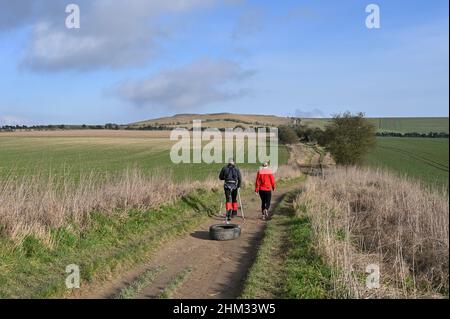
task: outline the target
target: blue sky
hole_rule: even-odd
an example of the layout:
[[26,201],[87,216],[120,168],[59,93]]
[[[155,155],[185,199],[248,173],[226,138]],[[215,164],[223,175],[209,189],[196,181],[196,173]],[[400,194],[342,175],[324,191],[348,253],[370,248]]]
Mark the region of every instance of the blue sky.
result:
[[[71,2],[79,5],[81,13],[81,29],[67,29],[64,22],[66,18],[65,7],[70,2],[48,0],[2,1],[0,15],[0,124],[80,124],[127,123],[150,118],[179,113],[227,112],[309,116],[328,116],[345,111],[364,112],[368,116],[448,116],[449,95],[448,4],[447,0],[419,1],[394,0],[378,1],[348,0],[270,1],[230,0],[115,0],[75,0]],[[366,29],[366,5],[377,3],[381,10],[381,29]]]

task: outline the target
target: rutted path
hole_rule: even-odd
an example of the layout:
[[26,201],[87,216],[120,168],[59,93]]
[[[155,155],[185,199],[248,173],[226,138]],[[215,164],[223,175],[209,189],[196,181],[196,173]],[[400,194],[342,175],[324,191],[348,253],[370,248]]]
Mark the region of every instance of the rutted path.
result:
[[[242,231],[241,237],[237,240],[222,242],[209,240],[209,226],[215,223],[223,223],[223,218],[213,217],[203,224],[193,233],[179,237],[167,243],[155,253],[149,262],[138,269],[131,270],[120,277],[105,283],[99,288],[84,293],[80,297],[87,298],[112,298],[142,274],[150,269],[158,267],[165,267],[148,286],[141,290],[136,298],[157,298],[171,283],[175,277],[187,269],[191,269],[171,296],[173,298],[237,298],[240,294],[249,269],[252,265],[264,233],[265,223],[259,217],[259,197],[253,193],[243,196],[245,222],[240,218],[235,218],[233,222],[241,225]],[[295,187],[281,187],[273,195],[273,208],[275,212],[278,203],[288,191]]]

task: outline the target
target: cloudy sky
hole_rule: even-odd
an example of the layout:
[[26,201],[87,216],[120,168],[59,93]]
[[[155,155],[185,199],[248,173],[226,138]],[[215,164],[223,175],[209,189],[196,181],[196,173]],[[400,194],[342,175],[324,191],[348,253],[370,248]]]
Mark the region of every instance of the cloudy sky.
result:
[[[231,112],[305,116],[310,117],[329,116],[343,111],[364,112],[369,116],[448,116],[449,95],[448,0],[381,0],[376,2],[381,8],[381,29],[367,29],[365,22],[367,15],[365,8],[372,0],[285,0],[281,1],[221,0],[23,0],[0,0],[0,124],[80,124],[127,123],[149,118],[180,113]],[[81,29],[66,29],[66,6],[70,3],[78,4],[81,12]]]

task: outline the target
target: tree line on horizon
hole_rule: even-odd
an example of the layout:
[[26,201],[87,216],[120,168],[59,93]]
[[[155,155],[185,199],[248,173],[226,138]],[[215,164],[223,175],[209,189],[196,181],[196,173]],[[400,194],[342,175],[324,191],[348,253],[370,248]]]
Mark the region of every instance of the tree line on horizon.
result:
[[[160,124],[158,123],[140,126],[122,125],[114,123],[109,123],[102,125],[67,125],[63,124],[55,125],[34,125],[30,126],[24,125],[6,125],[0,126],[0,132],[29,131],[64,130],[86,129],[95,130],[139,130],[143,131],[172,130],[174,127],[167,124]],[[299,141],[306,142],[316,142],[322,145],[326,145],[327,128],[324,130],[320,128],[304,125],[300,119],[296,119],[292,125],[283,125],[278,127],[280,140],[281,144],[291,144]],[[449,133],[445,132],[434,132],[432,131],[428,133],[410,132],[405,133],[384,131],[382,132],[377,132],[375,126],[371,124],[375,128],[374,135],[377,137],[404,137],[427,138],[449,138]],[[369,122],[362,113],[353,116],[349,112],[342,115],[338,115],[333,118],[330,123],[334,123],[337,118],[360,117],[365,119],[369,126]],[[269,125],[257,122],[252,124],[260,125],[253,128],[255,129],[270,129]],[[244,124],[250,124],[249,122],[231,119],[221,119],[227,121],[232,121]],[[240,124],[234,127],[244,129],[247,128]],[[192,128],[179,126],[178,127],[192,130]],[[220,131],[225,131],[225,128],[219,128]],[[206,119],[204,122],[214,121]],[[175,123],[178,125],[184,124],[182,123]],[[202,131],[207,128],[202,127]]]

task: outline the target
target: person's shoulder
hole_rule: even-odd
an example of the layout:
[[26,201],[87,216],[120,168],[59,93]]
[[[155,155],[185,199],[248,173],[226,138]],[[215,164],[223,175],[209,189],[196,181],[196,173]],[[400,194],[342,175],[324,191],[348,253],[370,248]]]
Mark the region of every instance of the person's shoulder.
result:
[[265,168],[260,168],[258,171],[258,173],[263,174],[273,174],[273,171],[271,169]]

